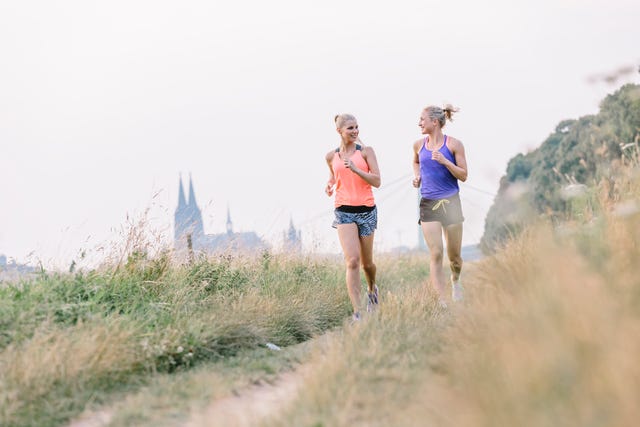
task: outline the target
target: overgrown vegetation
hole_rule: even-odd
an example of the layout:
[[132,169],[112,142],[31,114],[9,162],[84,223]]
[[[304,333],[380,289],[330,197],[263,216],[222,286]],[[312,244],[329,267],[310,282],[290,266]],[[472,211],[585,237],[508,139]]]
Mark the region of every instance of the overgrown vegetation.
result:
[[636,361],[640,348],[640,171],[640,158],[637,153],[618,167],[610,182],[571,202],[565,221],[551,221],[544,216],[537,218],[517,236],[502,244],[495,253],[467,268],[463,278],[466,288],[466,301],[443,314],[412,287],[396,289],[386,298],[377,315],[333,341],[328,349],[317,352],[314,369],[300,395],[286,412],[264,423],[269,426],[387,426],[391,425],[414,426],[632,426],[640,419],[640,367]]
[[[575,229],[573,234],[560,235],[551,227],[540,225],[526,231],[494,255],[479,262],[466,276],[466,302],[447,313],[439,312],[413,288],[397,289],[384,303],[377,315],[333,341],[330,347],[315,354],[313,373],[288,411],[264,423],[276,426],[387,426],[391,425],[414,426],[428,425],[447,426],[634,426],[640,416],[640,368],[636,361],[640,346],[640,271],[640,213],[625,217],[610,214],[597,229]],[[592,262],[594,253],[603,257],[596,263]]]
[[274,257],[268,262],[226,256],[198,259],[192,265],[172,266],[166,253],[151,260],[135,252],[122,267],[67,274],[43,272],[33,280],[0,286],[0,426],[57,426],[82,410],[87,402],[114,391],[138,386],[154,373],[169,373],[187,370],[200,363],[232,357],[244,350],[262,347],[268,342],[283,346],[301,342],[339,324],[349,315],[349,303],[342,285],[343,267],[333,260],[303,258],[289,259]]
[[[0,286],[0,426],[59,426],[87,408],[108,402],[115,412],[112,425],[174,425],[190,418],[189,410],[206,405],[206,398],[220,398],[234,393],[225,376],[248,376],[234,384],[245,384],[260,370],[272,374],[283,364],[294,364],[295,352],[272,353],[263,347],[268,342],[287,347],[339,327],[307,356],[308,376],[287,410],[264,421],[264,425],[345,426],[431,425],[446,426],[514,426],[635,425],[640,417],[640,368],[635,359],[640,350],[640,207],[639,88],[630,84],[606,99],[598,116],[562,123],[538,151],[515,158],[509,165],[500,202],[514,215],[508,227],[495,225],[494,254],[464,269],[465,301],[445,311],[435,304],[425,283],[428,274],[426,253],[377,257],[382,302],[377,312],[351,327],[344,324],[350,308],[344,285],[344,268],[339,260],[310,257],[293,259],[268,254],[252,259],[229,256],[200,258],[187,265],[175,265],[167,252],[152,254],[132,243],[114,265],[66,274],[42,272],[30,281]],[[163,410],[145,412],[147,404],[164,405]],[[225,424],[217,417],[211,425]],[[114,404],[113,396],[126,396]],[[588,151],[597,145],[603,152]]]
[[[622,189],[615,187],[617,175],[636,158],[640,149],[640,85],[628,84],[603,100],[598,114],[560,122],[553,133],[536,149],[526,154],[519,154],[509,161],[506,173],[501,180],[498,195],[486,218],[484,232],[481,243],[484,251],[492,251],[506,240],[516,235],[542,214],[555,223],[563,221],[576,211],[573,205],[577,197],[584,199],[599,192],[599,188],[605,187],[611,194],[605,196],[614,201]],[[593,216],[594,212],[578,210],[581,215]],[[592,208],[600,206],[592,200],[586,200]]]

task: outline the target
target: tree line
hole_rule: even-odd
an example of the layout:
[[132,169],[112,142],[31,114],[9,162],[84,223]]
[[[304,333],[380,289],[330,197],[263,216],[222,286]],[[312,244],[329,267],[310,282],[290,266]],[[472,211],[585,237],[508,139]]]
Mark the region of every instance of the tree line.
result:
[[[597,204],[589,202],[589,198],[608,191],[608,199],[614,200],[616,191],[614,177],[630,164],[637,165],[640,148],[640,85],[626,84],[602,101],[597,114],[561,121],[550,136],[536,149],[525,154],[518,154],[509,161],[505,175],[501,179],[498,193],[487,215],[481,245],[484,252],[491,252],[506,240],[519,234],[529,223],[542,217],[558,223],[570,219],[576,219],[576,215],[586,218],[597,213]],[[580,206],[580,212],[576,212],[576,205]]]

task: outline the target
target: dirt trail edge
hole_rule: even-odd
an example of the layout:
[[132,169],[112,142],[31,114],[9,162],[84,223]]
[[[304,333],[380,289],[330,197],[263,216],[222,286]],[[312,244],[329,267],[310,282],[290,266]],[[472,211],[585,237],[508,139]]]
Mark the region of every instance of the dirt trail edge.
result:
[[282,374],[272,383],[263,383],[240,390],[238,395],[215,400],[202,411],[194,415],[183,427],[209,427],[226,426],[235,427],[254,426],[261,420],[274,415],[289,405],[295,398],[305,379],[309,366],[305,365],[299,365],[296,370],[286,372]]
[[86,412],[82,414],[77,418],[71,421],[68,425],[68,427],[101,427],[108,426],[112,419],[113,415],[112,411],[109,409],[105,409],[92,412]]

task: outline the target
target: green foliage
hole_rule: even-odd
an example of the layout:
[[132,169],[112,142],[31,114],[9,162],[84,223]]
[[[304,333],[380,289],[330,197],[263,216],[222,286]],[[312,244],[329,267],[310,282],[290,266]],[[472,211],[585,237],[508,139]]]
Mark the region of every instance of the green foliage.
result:
[[128,257],[125,265],[125,269],[128,275],[135,276],[138,280],[147,281],[153,281],[161,279],[168,270],[170,266],[171,259],[169,251],[163,251],[158,255],[149,260],[147,251],[134,250]]
[[507,168],[507,180],[510,182],[515,182],[520,180],[524,180],[528,179],[531,173],[532,165],[525,155],[519,154],[509,161]]
[[186,280],[189,285],[194,285],[201,286],[204,292],[209,293],[224,291],[240,290],[248,285],[249,279],[248,273],[240,267],[235,267],[231,265],[231,259],[228,257],[221,257],[215,260],[209,260],[203,257],[195,262],[189,269],[187,273]]
[[[622,87],[615,93],[606,97],[601,104],[599,113],[574,120],[563,120],[556,127],[555,131],[535,150],[526,154],[518,154],[509,161],[505,175],[501,180],[498,194],[485,219],[485,230],[481,242],[482,249],[491,251],[508,239],[516,235],[533,220],[542,216],[556,222],[570,217],[575,211],[575,204],[562,193],[567,186],[580,184],[592,188],[615,175],[619,165],[626,155],[622,148],[640,144],[640,86],[629,84]],[[514,198],[514,188],[520,188],[518,195]]]
[[[187,370],[203,362],[234,357],[244,350],[259,348],[269,341],[282,346],[298,343],[342,323],[348,314],[350,305],[344,284],[342,263],[324,259],[288,259],[269,254],[250,260],[226,256],[208,259],[200,258],[190,265],[172,266],[166,252],[150,259],[144,252],[133,252],[121,266],[69,273],[42,272],[28,281],[0,286],[0,402],[6,402],[6,409],[0,410],[0,425],[59,425],[82,410],[87,398],[139,385],[152,373],[170,373]],[[7,371],[8,366],[15,366],[15,360],[22,360],[26,372],[42,372],[37,375]],[[96,330],[114,341],[104,348],[101,340],[92,340]],[[110,359],[106,360],[102,351],[108,351]]]

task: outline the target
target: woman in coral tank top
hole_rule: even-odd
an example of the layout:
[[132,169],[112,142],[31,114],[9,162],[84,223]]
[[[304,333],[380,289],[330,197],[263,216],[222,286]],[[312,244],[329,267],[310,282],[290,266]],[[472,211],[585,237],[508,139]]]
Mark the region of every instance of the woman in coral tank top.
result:
[[373,261],[373,250],[374,232],[377,226],[377,211],[371,187],[379,187],[381,183],[380,173],[375,153],[372,147],[361,145],[359,138],[359,130],[356,118],[348,113],[335,116],[336,129],[342,139],[339,147],[327,153],[326,160],[330,173],[325,192],[329,197],[335,194],[335,219],[332,226],[337,229],[339,240],[343,250],[346,267],[346,284],[353,310],[353,321],[360,320],[360,290],[361,285],[360,274],[360,265],[362,265],[368,286],[367,311],[372,311],[378,305],[378,288],[376,284],[376,266]]
[[424,137],[413,143],[413,167],[414,175],[413,186],[420,189],[421,195],[419,220],[430,255],[430,277],[432,285],[437,293],[441,307],[446,307],[445,296],[446,281],[443,266],[444,249],[442,235],[444,234],[451,273],[452,297],[453,301],[461,301],[463,296],[460,278],[462,267],[461,249],[463,225],[464,220],[460,201],[458,181],[467,181],[467,163],[463,144],[457,139],[443,133],[442,129],[457,109],[448,105],[442,108],[437,106],[429,106],[422,111],[419,121],[419,126]]

